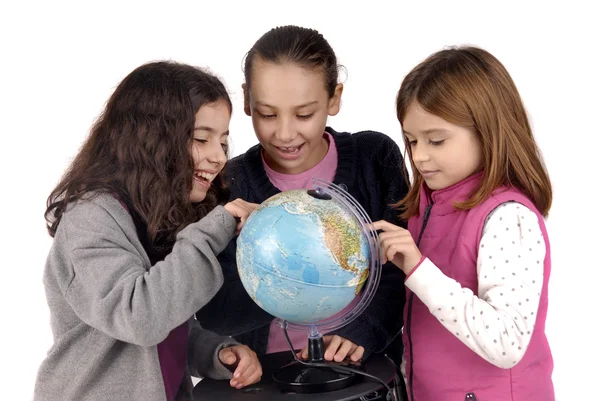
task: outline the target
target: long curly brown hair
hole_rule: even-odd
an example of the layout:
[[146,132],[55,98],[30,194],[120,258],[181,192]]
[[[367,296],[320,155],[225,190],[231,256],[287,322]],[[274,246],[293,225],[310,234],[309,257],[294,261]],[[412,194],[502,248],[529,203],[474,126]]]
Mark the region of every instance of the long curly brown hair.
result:
[[100,193],[111,193],[134,209],[146,224],[149,238],[154,242],[159,236],[162,241],[172,242],[179,231],[189,224],[198,220],[217,205],[226,201],[228,196],[221,173],[216,177],[203,202],[194,204],[190,200],[194,169],[191,149],[196,112],[203,106],[220,101],[226,102],[231,113],[232,104],[225,86],[217,77],[199,68],[170,61],[159,61],[141,65],[123,79],[109,99],[104,110],[97,119],[82,147],[58,184],[48,197],[45,217],[50,236],[54,237],[68,203]]

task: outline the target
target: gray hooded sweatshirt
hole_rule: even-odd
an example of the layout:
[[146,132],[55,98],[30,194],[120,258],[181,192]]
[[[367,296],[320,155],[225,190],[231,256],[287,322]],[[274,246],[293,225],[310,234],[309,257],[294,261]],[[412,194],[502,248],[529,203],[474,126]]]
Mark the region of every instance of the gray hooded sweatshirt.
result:
[[54,341],[39,369],[34,392],[34,401],[59,401],[78,400],[109,401],[122,400],[165,401],[166,396],[157,347],[173,329],[188,321],[188,364],[176,400],[191,400],[192,386],[190,375],[220,379],[231,378],[231,372],[218,361],[218,350],[237,343],[229,337],[224,337],[200,328],[198,322],[191,317],[211,299],[224,282],[217,256],[233,237],[236,225],[234,218],[220,205],[201,220],[188,226],[178,234],[173,250],[164,260],[152,265],[139,239],[131,216],[119,200],[109,194],[97,194],[69,205],[58,227],[45,267],[44,282]]

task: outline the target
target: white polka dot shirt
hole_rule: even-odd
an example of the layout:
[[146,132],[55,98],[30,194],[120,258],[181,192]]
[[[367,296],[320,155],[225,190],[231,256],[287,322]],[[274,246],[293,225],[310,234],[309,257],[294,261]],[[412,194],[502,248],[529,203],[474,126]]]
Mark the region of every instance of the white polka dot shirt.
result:
[[491,212],[486,221],[479,247],[477,260],[478,280],[477,295],[445,275],[428,258],[409,276],[405,284],[424,303],[443,326],[484,359],[501,368],[510,368],[521,360],[530,341],[536,318],[542,288],[544,263],[546,251],[545,244],[536,214],[526,207],[516,202],[506,202]]

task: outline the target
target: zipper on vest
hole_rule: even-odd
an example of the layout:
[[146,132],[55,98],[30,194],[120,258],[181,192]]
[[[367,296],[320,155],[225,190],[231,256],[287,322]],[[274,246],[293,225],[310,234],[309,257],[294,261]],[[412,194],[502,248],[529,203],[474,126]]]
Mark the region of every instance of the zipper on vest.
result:
[[[411,366],[410,373],[408,379],[408,384],[410,391],[410,400],[414,401],[413,386],[412,386],[414,366],[414,356],[412,347],[411,330],[411,326],[412,304],[414,295],[411,291],[408,301],[408,308],[406,325],[408,342],[411,359]],[[417,247],[419,246],[421,240],[429,218],[430,213],[433,203],[426,205],[424,213],[424,217],[422,226],[416,243]]]
[[421,240],[428,221],[431,209],[433,205],[434,204],[428,204],[425,209],[424,213],[424,217],[423,224],[416,243],[417,247],[419,246]]

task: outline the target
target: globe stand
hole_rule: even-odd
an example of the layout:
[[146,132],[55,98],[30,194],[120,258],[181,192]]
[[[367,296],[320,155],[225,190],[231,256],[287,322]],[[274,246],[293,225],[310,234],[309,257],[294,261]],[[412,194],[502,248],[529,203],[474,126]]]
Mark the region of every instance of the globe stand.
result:
[[[243,286],[262,309],[279,319],[294,360],[273,373],[272,378],[277,388],[287,393],[317,393],[343,389],[366,377],[381,381],[376,377],[367,373],[362,365],[348,360],[338,363],[324,360],[324,346],[321,332],[330,333],[348,324],[366,310],[379,285],[382,256],[378,235],[369,216],[359,202],[350,195],[345,187],[314,178],[314,189],[285,191],[270,198],[252,213],[244,225],[237,240],[236,260]],[[303,248],[282,240],[293,238],[294,232],[288,230],[291,225],[304,225],[314,238],[323,238],[327,245],[314,255],[306,255]],[[309,359],[305,362],[297,356],[287,332],[287,326],[302,330],[310,328],[308,338]],[[302,301],[303,309],[298,311],[288,303],[292,300]],[[346,249],[345,234],[352,237],[351,249]],[[324,224],[328,224],[333,234],[328,236]],[[347,275],[342,269],[352,270],[354,275]],[[320,304],[331,297],[323,309]],[[320,274],[328,279],[320,282]],[[339,269],[340,276],[331,273]],[[381,382],[390,392],[389,386]],[[282,292],[283,287],[291,290]]]
[[285,392],[296,393],[317,393],[337,390],[345,388],[361,380],[363,376],[343,368],[352,365],[353,369],[361,369],[359,364],[348,362],[331,362],[325,361],[324,356],[325,347],[322,336],[313,324],[308,339],[308,361],[302,361],[298,359],[289,339],[287,332],[287,322],[284,322],[283,330],[286,338],[294,355],[295,361],[283,366],[272,375],[274,381],[278,389]]

